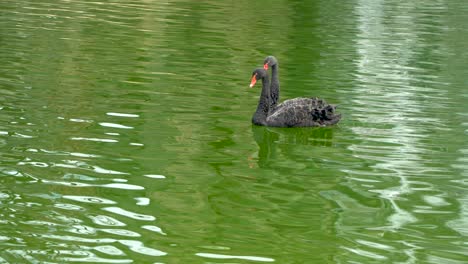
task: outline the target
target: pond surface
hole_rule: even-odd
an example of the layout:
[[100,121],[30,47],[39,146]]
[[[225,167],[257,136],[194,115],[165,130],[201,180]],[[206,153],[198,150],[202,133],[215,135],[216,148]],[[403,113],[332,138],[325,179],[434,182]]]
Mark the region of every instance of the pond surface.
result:
[[[385,1],[381,0],[321,1],[105,1],[23,1],[3,0],[0,15],[0,263],[456,263],[468,263],[468,46],[468,7],[465,0]],[[281,100],[303,96],[319,96],[337,105],[344,118],[337,126],[327,128],[273,129],[250,125],[260,92],[259,88],[248,89],[251,73],[271,53],[280,62]]]

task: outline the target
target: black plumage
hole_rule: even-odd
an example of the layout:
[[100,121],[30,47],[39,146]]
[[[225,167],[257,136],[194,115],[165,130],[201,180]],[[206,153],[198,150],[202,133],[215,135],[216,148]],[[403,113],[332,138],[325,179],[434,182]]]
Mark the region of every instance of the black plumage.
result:
[[[327,126],[336,124],[341,118],[340,114],[335,113],[336,106],[329,104],[325,100],[318,98],[296,98],[285,101],[278,105],[276,100],[279,100],[279,85],[271,87],[269,83],[269,77],[264,69],[258,68],[252,73],[251,88],[257,80],[262,80],[262,90],[257,109],[252,118],[252,124],[275,127],[302,127]],[[275,91],[277,89],[276,97],[272,97],[271,90]]]

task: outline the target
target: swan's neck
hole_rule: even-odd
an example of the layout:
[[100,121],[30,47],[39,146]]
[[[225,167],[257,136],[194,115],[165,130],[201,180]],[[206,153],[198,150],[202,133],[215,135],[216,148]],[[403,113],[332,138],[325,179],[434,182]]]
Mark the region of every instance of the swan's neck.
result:
[[265,76],[262,80],[262,90],[257,108],[257,109],[252,118],[252,123],[253,123],[257,125],[266,125],[266,119],[268,115],[270,107],[270,96],[269,81],[268,76]]
[[278,72],[279,68],[278,69],[278,64],[276,64],[271,67],[272,71],[272,75],[270,89],[271,98],[270,107],[271,109],[277,105],[279,101],[280,91],[279,76]]

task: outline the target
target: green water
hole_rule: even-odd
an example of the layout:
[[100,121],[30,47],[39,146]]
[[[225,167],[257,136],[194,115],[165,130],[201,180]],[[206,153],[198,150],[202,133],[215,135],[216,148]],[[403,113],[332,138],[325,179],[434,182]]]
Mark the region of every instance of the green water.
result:
[[[462,0],[383,1],[379,0],[325,1],[86,1],[1,1],[0,10],[0,263],[429,263],[468,263],[468,48],[468,5]],[[250,122],[261,90],[248,88],[251,71],[272,53],[280,62],[281,100],[302,96],[319,96],[337,105],[344,118],[336,127],[308,129],[273,129],[252,126]]]

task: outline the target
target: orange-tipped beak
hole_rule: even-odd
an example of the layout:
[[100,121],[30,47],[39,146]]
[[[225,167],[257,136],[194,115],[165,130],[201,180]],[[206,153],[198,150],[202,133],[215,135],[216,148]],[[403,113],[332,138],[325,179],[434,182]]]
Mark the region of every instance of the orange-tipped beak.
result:
[[263,67],[265,69],[263,70],[268,70],[268,63],[265,63]]
[[252,88],[255,84],[257,80],[256,79],[256,74],[252,76],[251,82],[249,87]]

